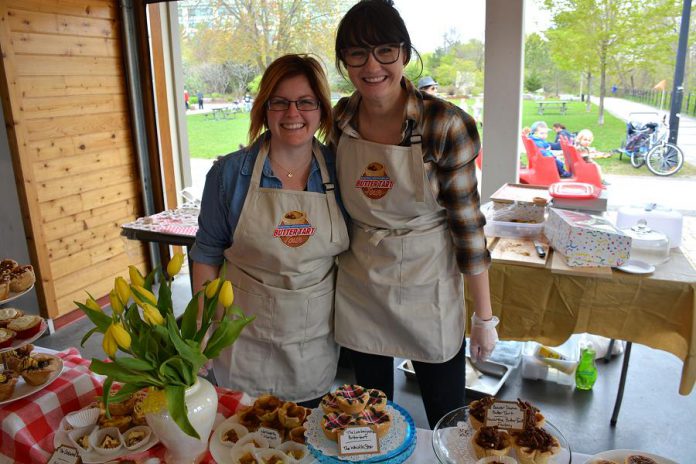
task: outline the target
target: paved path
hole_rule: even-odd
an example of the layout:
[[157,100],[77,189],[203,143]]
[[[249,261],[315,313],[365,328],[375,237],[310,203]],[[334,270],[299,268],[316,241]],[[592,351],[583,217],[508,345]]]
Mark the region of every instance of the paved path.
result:
[[[645,121],[648,119],[654,119],[652,115],[648,114],[636,114],[631,117],[631,113],[658,113],[658,121],[666,114],[667,122],[669,121],[669,111],[660,110],[648,105],[618,98],[606,97],[604,102],[606,111],[607,111],[616,117],[625,121],[632,120]],[[689,116],[681,116],[680,121],[677,143],[684,152],[685,156],[685,161],[692,165],[696,165],[696,119]],[[600,100],[596,97],[592,97],[592,102],[598,104]]]

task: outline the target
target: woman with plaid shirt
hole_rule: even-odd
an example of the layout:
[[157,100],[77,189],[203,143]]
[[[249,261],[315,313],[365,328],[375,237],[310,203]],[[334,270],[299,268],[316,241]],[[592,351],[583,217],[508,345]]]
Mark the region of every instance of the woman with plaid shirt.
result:
[[340,256],[336,295],[335,332],[338,343],[350,350],[358,384],[383,390],[391,400],[393,393],[393,357],[413,359],[431,428],[447,412],[465,404],[465,308],[461,273],[465,276],[474,304],[470,352],[475,360],[486,360],[495,346],[497,318],[492,315],[488,277],[490,259],[483,230],[485,220],[480,210],[474,160],[481,146],[474,119],[447,101],[419,92],[403,74],[412,54],[412,43],[402,19],[390,0],[363,0],[350,9],[339,25],[336,42],[336,64],[340,73],[346,73],[357,90],[351,97],[340,100],[334,109],[336,128],[333,146],[337,154],[337,171],[343,202],[352,219],[350,250]]

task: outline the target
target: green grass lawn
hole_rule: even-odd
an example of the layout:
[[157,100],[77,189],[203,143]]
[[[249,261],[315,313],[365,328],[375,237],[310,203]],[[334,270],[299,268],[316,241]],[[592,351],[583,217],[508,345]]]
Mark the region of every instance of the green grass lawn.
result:
[[212,159],[238,150],[240,144],[246,145],[249,126],[249,113],[235,113],[231,118],[214,120],[210,114],[209,118],[202,114],[187,116],[188,133],[190,154],[192,158],[199,158]]
[[[590,129],[595,136],[594,146],[597,150],[608,152],[620,147],[625,137],[626,126],[623,121],[605,112],[605,123],[602,127],[597,124],[597,106],[593,104],[591,112],[586,112],[584,102],[568,102],[568,109],[565,115],[546,111],[544,115],[537,115],[537,101],[523,101],[522,127],[529,127],[535,121],[544,120],[550,128],[556,121],[563,124],[572,132],[577,132],[583,129]],[[237,150],[240,144],[246,144],[249,124],[249,113],[235,113],[232,118],[215,120],[204,115],[187,115],[190,154],[192,158],[202,158],[211,159]],[[636,169],[631,166],[628,158],[624,156],[620,161],[618,153],[610,158],[596,160],[605,174],[636,175],[652,175],[645,167]],[[696,167],[686,164],[674,177],[696,176]],[[550,130],[549,141],[553,141],[555,134]],[[526,164],[526,155],[521,160]]]

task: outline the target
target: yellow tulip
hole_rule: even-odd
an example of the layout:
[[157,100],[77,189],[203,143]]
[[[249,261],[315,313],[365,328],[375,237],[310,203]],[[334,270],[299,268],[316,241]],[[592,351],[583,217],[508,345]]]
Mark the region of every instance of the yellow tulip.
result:
[[171,277],[173,277],[179,273],[182,267],[184,259],[184,255],[177,251],[167,265],[167,274]]
[[117,350],[117,343],[111,333],[111,325],[105,333],[103,337],[102,346],[104,351],[109,357],[113,357]]
[[86,300],[85,306],[95,311],[101,312],[102,310],[101,306],[91,297]]
[[234,298],[234,294],[232,285],[230,281],[224,281],[221,288],[219,296],[219,301],[222,305],[222,306],[226,308],[232,305]]
[[124,306],[120,299],[116,290],[112,288],[112,290],[109,294],[110,303],[113,311],[117,314],[121,315],[124,309]]
[[138,269],[133,265],[129,265],[128,267],[130,279],[132,284],[138,286],[144,286],[145,282],[144,278]]
[[111,334],[113,338],[119,346],[123,349],[129,349],[131,345],[131,336],[127,330],[124,327],[122,323],[118,322],[113,324],[110,326]]
[[115,279],[115,283],[114,287],[123,305],[126,306],[131,295],[131,291],[128,282],[122,277],[118,277]]
[[210,282],[206,287],[205,292],[205,296],[210,299],[214,297],[215,296],[217,292],[221,282],[220,278],[216,278],[216,279]]
[[[143,304],[148,303],[152,305],[157,305],[157,299],[154,294],[145,288],[141,286],[133,285],[134,292],[133,293],[133,297],[136,302],[139,306],[143,307]],[[135,291],[142,295],[143,299],[142,302],[136,294]]]
[[143,315],[145,322],[151,325],[164,325],[164,319],[161,314],[157,308],[147,303],[143,304]]

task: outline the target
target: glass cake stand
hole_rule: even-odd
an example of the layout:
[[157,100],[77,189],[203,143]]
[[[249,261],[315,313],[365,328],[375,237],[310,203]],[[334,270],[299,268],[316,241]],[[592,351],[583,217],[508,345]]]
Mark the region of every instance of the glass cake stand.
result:
[[[453,410],[445,415],[437,424],[433,432],[432,443],[435,454],[441,464],[473,464],[478,460],[471,444],[471,439],[475,432],[468,420],[468,406]],[[543,428],[558,439],[561,446],[561,452],[549,459],[548,464],[570,464],[572,453],[569,443],[560,431],[552,424],[547,419]],[[511,450],[511,455],[515,457],[515,451]]]

